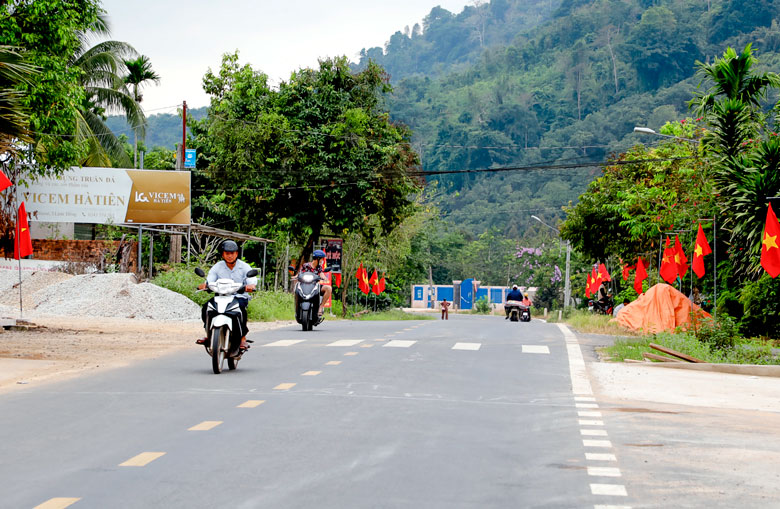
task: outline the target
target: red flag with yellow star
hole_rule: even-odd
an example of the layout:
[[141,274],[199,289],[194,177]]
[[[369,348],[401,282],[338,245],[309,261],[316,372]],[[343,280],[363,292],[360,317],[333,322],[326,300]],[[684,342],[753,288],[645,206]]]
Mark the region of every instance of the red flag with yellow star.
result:
[[14,250],[14,258],[19,259],[33,254],[30,231],[24,202],[22,202],[19,207],[17,220]]
[[603,281],[611,281],[611,277],[604,263],[599,264],[598,273],[601,276]]
[[688,270],[688,259],[683,250],[682,245],[680,241],[678,236],[676,234],[674,248],[675,252],[674,260],[678,267],[678,271],[680,278],[684,278]]
[[646,271],[644,263],[641,257],[637,259],[636,270],[634,284],[634,289],[640,296],[643,292],[643,280],[647,279],[648,275]]
[[590,290],[592,295],[596,295],[602,283],[602,275],[597,271],[596,267],[593,266],[591,276],[591,285]]
[[699,223],[696,243],[694,249],[693,259],[691,267],[696,274],[698,278],[704,277],[705,271],[703,257],[711,253],[712,252],[702,228],[701,223]]
[[780,249],[778,241],[780,234],[780,224],[776,216],[770,203],[768,209],[761,251],[761,265],[772,278],[777,277],[780,272]]
[[675,258],[676,251],[674,247],[670,247],[670,241],[667,236],[666,243],[666,247],[663,252],[663,256],[661,266],[659,271],[662,278],[669,284],[674,283],[679,274],[679,270]]
[[592,283],[591,278],[591,274],[587,274],[586,281],[586,286],[585,293],[587,298],[590,298],[591,294],[591,289]]

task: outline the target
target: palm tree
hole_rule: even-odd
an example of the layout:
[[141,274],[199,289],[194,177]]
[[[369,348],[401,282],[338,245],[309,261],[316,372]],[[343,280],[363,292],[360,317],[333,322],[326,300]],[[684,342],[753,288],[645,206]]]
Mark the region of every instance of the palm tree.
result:
[[25,62],[24,57],[16,49],[9,46],[0,46],[0,154],[16,152],[16,142],[31,142],[32,138],[29,129],[27,112],[21,106],[21,99],[24,93],[18,89],[18,85],[29,82],[29,77],[37,71],[35,67]]
[[122,57],[135,54],[135,50],[128,44],[116,41],[104,41],[74,55],[71,65],[81,68],[82,74],[81,82],[85,89],[86,95],[78,125],[78,136],[88,141],[90,149],[87,158],[81,163],[87,166],[111,166],[112,159],[121,165],[129,167],[131,163],[122,144],[105,124],[105,111],[110,110],[118,110],[123,112],[131,125],[143,129],[146,122],[143,112],[127,90],[123,77],[125,67]]
[[714,180],[721,193],[726,217],[724,227],[729,233],[729,244],[733,247],[735,272],[739,277],[756,278],[762,273],[757,262],[766,211],[766,196],[776,196],[780,191],[780,139],[766,135],[768,129],[767,118],[761,107],[761,100],[765,98],[769,89],[780,88],[780,76],[771,72],[757,74],[752,69],[757,60],[753,54],[751,45],[747,45],[739,56],[733,48],[727,48],[722,57],[709,64],[698,63],[700,77],[711,84],[710,89],[690,102],[690,106],[709,121],[711,128],[704,137],[705,144],[712,149],[716,158],[713,162]]
[[[143,98],[140,92],[141,88],[150,82],[159,83],[160,77],[155,73],[147,56],[141,55],[133,60],[125,60],[124,62],[127,68],[128,72],[124,79],[125,83],[132,86],[132,97],[140,109],[140,104]],[[137,167],[137,144],[139,131],[137,128],[134,133],[135,134],[134,145],[134,167]],[[143,138],[144,132],[140,131]]]

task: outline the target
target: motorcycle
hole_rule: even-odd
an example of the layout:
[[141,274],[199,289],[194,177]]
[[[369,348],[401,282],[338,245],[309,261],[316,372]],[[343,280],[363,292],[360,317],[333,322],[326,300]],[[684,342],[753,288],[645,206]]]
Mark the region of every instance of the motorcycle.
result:
[[526,322],[530,322],[531,320],[530,306],[525,305],[520,301],[512,300],[508,300],[505,304],[505,309],[509,309],[509,320],[515,322],[519,321]]
[[589,308],[591,308],[593,312],[606,315],[612,315],[614,307],[614,303],[613,298],[609,297],[598,300],[593,300],[589,301]]
[[505,304],[505,309],[509,309],[509,317],[510,321],[516,322],[520,320],[521,314],[521,308],[522,304],[520,301],[512,300],[507,300]]
[[[241,311],[236,295],[245,292],[245,285],[229,279],[218,279],[217,281],[207,284],[207,291],[216,294],[208,302],[206,314],[205,330],[206,334],[205,350],[212,359],[212,369],[215,374],[220,374],[226,359],[229,370],[235,370],[244,352],[240,349],[241,339],[246,333],[242,329]],[[247,278],[254,277],[259,273],[255,268],[246,273]],[[199,277],[207,276],[202,269],[196,267],[195,272]]]
[[530,306],[528,306],[521,304],[520,307],[520,321],[525,322],[530,322],[531,320]]
[[[294,291],[298,301],[295,315],[297,323],[301,324],[303,331],[311,331],[313,327],[320,324],[324,320],[324,316],[319,318],[319,309],[321,304],[320,286],[319,282],[324,279],[317,274],[312,272],[304,272],[297,275],[297,282]],[[326,267],[322,272],[330,272],[330,268]],[[294,271],[294,267],[291,266],[287,269]]]

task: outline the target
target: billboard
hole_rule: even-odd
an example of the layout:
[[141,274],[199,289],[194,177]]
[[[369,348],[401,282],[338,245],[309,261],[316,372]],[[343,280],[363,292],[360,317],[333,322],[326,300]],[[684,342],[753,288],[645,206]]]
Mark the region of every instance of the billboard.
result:
[[335,238],[324,238],[320,240],[321,249],[325,252],[326,256],[327,266],[331,268],[331,272],[336,273],[342,273],[342,255],[343,239]]
[[40,177],[20,188],[27,210],[34,221],[90,223],[104,224],[113,223],[190,225],[190,171],[138,170],[107,168],[72,168],[58,177]]

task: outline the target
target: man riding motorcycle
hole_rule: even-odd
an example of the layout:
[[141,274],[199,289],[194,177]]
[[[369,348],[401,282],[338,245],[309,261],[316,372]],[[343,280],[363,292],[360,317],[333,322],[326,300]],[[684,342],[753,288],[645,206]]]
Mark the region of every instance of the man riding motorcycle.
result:
[[[319,249],[312,252],[312,262],[303,263],[299,273],[312,272],[318,275],[322,274],[324,268],[326,255],[324,251]],[[322,304],[326,303],[331,298],[332,290],[332,286],[328,284],[321,284],[320,290],[321,300]],[[319,306],[318,316],[321,320],[324,310],[324,305]],[[295,309],[298,309],[298,296],[296,292],[295,297]]]
[[[233,240],[225,240],[220,247],[223,260],[214,265],[208,272],[207,281],[198,286],[198,289],[203,290],[207,289],[207,283],[213,283],[220,279],[229,279],[246,285],[246,292],[250,292],[256,289],[257,277],[246,278],[246,273],[252,269],[248,264],[238,258],[238,245]],[[246,341],[247,325],[247,307],[250,297],[247,293],[236,295],[241,311],[241,325],[242,336],[240,349],[246,351],[249,347]],[[208,330],[207,302],[202,309],[202,317],[204,324]],[[195,342],[199,344],[205,344],[208,338],[203,338]]]
[[[523,301],[523,293],[519,290],[517,285],[513,285],[512,290],[507,294],[506,301],[514,300],[515,301]],[[504,319],[509,319],[510,312],[511,308],[505,306],[506,318]]]

